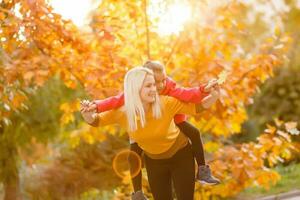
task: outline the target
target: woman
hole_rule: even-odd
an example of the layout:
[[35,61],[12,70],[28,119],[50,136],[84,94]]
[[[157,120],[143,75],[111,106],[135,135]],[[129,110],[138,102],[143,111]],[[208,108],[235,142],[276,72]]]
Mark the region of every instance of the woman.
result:
[[125,106],[118,109],[105,112],[99,114],[85,111],[88,102],[82,102],[82,115],[86,122],[94,126],[117,123],[126,128],[129,134],[130,139],[138,144],[145,154],[145,162],[150,188],[155,200],[173,200],[171,180],[174,186],[176,195],[178,200],[192,200],[194,192],[195,170],[193,154],[191,147],[186,136],[183,135],[175,124],[173,119],[176,114],[188,114],[195,115],[201,112],[202,109],[210,107],[218,98],[219,94],[218,90],[211,92],[210,96],[206,98],[205,102],[201,104],[184,103],[172,97],[166,96],[159,97],[156,90],[156,86],[153,72],[147,68],[137,67],[128,71],[125,77],[124,86]]

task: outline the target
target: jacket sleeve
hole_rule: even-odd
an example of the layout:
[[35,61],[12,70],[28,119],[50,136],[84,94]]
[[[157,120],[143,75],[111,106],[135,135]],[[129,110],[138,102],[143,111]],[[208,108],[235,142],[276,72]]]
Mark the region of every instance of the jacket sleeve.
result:
[[182,101],[190,103],[201,103],[202,99],[208,95],[209,93],[204,92],[204,87],[206,86],[198,86],[200,87],[188,88],[178,87],[170,91],[168,95],[173,97],[181,101]]
[[101,100],[95,100],[94,102],[96,103],[97,107],[97,112],[104,112],[109,110],[116,109],[124,105],[124,93],[121,93],[121,94]]
[[199,87],[187,88],[181,87],[177,87],[175,82],[172,79],[168,78],[166,83],[166,87],[164,91],[163,95],[171,96],[181,101],[182,101],[190,103],[201,103],[201,100],[209,94],[210,93],[205,92],[204,89],[206,85],[207,84],[200,85]]

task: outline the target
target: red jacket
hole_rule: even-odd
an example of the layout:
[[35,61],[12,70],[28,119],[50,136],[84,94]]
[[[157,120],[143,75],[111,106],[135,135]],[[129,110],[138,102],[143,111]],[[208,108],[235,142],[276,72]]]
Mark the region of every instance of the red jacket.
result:
[[[166,85],[165,89],[161,92],[161,95],[166,95],[171,96],[179,100],[184,102],[195,103],[200,103],[202,99],[208,95],[209,93],[204,92],[204,89],[205,85],[200,85],[202,86],[190,88],[176,87],[176,84],[172,79],[168,77],[166,80]],[[103,100],[96,100],[95,102],[97,106],[97,112],[102,112],[118,108],[124,105],[124,93],[119,94],[119,95],[107,98]],[[175,123],[178,124],[184,121],[186,121],[186,115],[182,114],[176,114],[174,118]]]

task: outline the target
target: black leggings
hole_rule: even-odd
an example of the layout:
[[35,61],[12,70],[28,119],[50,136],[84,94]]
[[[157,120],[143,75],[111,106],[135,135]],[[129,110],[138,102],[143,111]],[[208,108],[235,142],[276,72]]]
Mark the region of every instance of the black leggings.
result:
[[191,124],[185,121],[175,125],[180,129],[180,131],[190,139],[194,156],[196,160],[198,165],[205,165],[204,151],[202,142],[199,130]]
[[187,146],[177,152],[175,155],[168,159],[152,159],[145,154],[145,162],[148,178],[149,183],[151,191],[155,200],[173,200],[172,191],[172,181],[174,186],[176,195],[178,200],[193,200],[194,193],[195,179],[195,166],[193,152],[190,144],[187,144]]

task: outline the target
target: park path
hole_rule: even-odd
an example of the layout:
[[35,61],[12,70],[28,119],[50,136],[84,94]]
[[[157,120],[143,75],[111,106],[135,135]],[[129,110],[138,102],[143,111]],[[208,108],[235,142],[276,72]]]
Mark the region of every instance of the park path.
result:
[[283,193],[275,195],[268,196],[266,197],[256,199],[258,200],[300,200],[300,190],[295,190],[285,193]]

